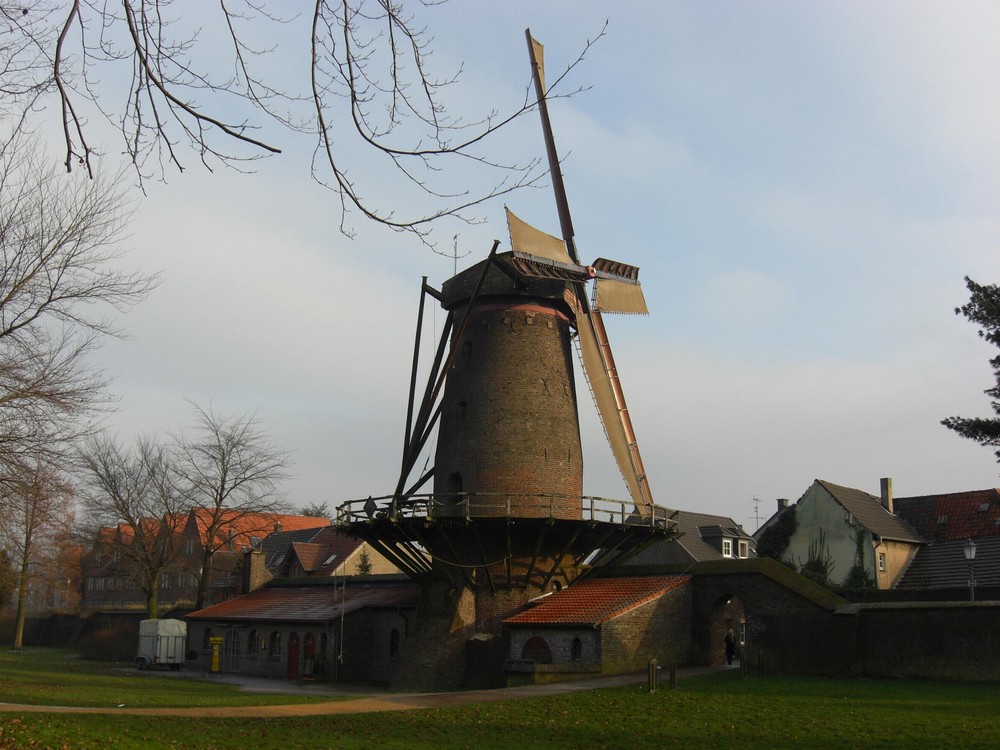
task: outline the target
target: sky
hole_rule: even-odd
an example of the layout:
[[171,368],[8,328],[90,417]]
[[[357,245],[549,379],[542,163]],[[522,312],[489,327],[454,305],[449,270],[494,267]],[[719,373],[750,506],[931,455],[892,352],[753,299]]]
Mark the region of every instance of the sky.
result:
[[[607,257],[638,265],[650,315],[605,317],[654,499],[666,507],[730,516],[751,532],[776,509],[776,498],[798,499],[816,478],[878,494],[880,477],[892,477],[897,497],[996,487],[998,468],[992,452],[941,427],[945,416],[990,416],[991,349],[953,308],[966,302],[965,275],[985,284],[1000,281],[1000,7],[991,2],[481,2],[454,0],[420,12],[432,36],[435,69],[463,71],[448,97],[449,111],[477,115],[518,105],[529,79],[524,28],[544,44],[549,79],[607,27],[566,81],[566,90],[586,89],[551,103],[551,115],[581,256]],[[555,204],[548,188],[521,190],[480,208],[481,224],[441,227],[437,254],[415,239],[354,219],[354,237],[341,234],[339,203],[309,178],[310,142],[277,132],[283,154],[254,164],[255,174],[200,169],[191,153],[187,171],[146,187],[124,243],[128,267],[161,274],[161,285],[149,299],[119,319],[130,337],[106,342],[95,361],[111,378],[118,409],[106,422],[122,439],[191,429],[193,402],[225,414],[250,414],[291,459],[287,496],[295,506],[391,493],[398,474],[421,276],[434,285],[486,257],[495,238],[508,247],[503,204],[540,229],[559,234]],[[623,500],[627,495],[585,388],[579,395],[587,494]],[[529,114],[487,146],[503,157],[544,158],[538,116]],[[384,205],[410,206],[388,175],[367,188]],[[282,37],[278,53],[291,75],[303,50]],[[453,173],[457,191],[473,179],[462,166]],[[426,324],[437,329],[444,318],[431,310]]]

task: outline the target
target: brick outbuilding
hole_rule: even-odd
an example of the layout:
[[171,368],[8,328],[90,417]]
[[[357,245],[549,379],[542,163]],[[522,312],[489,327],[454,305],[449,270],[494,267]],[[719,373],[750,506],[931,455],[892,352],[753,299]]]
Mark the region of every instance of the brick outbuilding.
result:
[[690,660],[692,588],[690,575],[660,575],[587,580],[538,600],[533,607],[505,620],[509,632],[507,672],[509,684],[570,679],[589,673],[615,674],[645,670],[650,657],[664,663],[675,662],[686,663]]

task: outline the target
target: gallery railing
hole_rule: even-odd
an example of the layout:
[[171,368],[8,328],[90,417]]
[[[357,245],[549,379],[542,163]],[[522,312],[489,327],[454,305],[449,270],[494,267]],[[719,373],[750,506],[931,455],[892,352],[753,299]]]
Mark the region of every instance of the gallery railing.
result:
[[436,493],[432,495],[382,496],[348,501],[337,507],[337,525],[342,526],[384,520],[394,523],[409,519],[463,519],[467,521],[478,519],[520,519],[579,520],[594,523],[608,523],[666,529],[673,525],[673,511],[656,505],[637,509],[633,502],[612,500],[595,496],[579,496],[574,498],[564,495],[532,493],[528,494],[498,493]]

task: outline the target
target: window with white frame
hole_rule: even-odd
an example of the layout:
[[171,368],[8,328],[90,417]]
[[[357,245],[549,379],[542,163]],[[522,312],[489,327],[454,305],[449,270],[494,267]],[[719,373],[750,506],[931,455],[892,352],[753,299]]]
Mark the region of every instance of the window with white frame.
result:
[[881,552],[878,555],[878,567],[879,571],[884,573],[887,569],[886,554],[887,553]]
[[749,546],[747,540],[738,540],[738,557],[742,559],[748,558],[749,552]]
[[722,539],[722,553],[724,557],[732,557],[733,552],[732,547],[732,539]]

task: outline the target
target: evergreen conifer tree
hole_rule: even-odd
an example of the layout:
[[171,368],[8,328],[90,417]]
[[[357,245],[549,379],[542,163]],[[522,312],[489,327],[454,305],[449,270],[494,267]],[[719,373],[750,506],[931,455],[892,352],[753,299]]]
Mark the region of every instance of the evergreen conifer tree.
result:
[[[979,336],[1000,349],[1000,288],[996,285],[981,285],[966,277],[966,284],[970,294],[970,301],[954,311],[980,327]],[[984,392],[990,397],[992,410],[996,416],[989,418],[976,418],[950,417],[942,421],[943,425],[963,436],[976,441],[982,445],[992,447],[997,458],[1000,462],[1000,355],[989,359],[994,372],[996,384]]]

